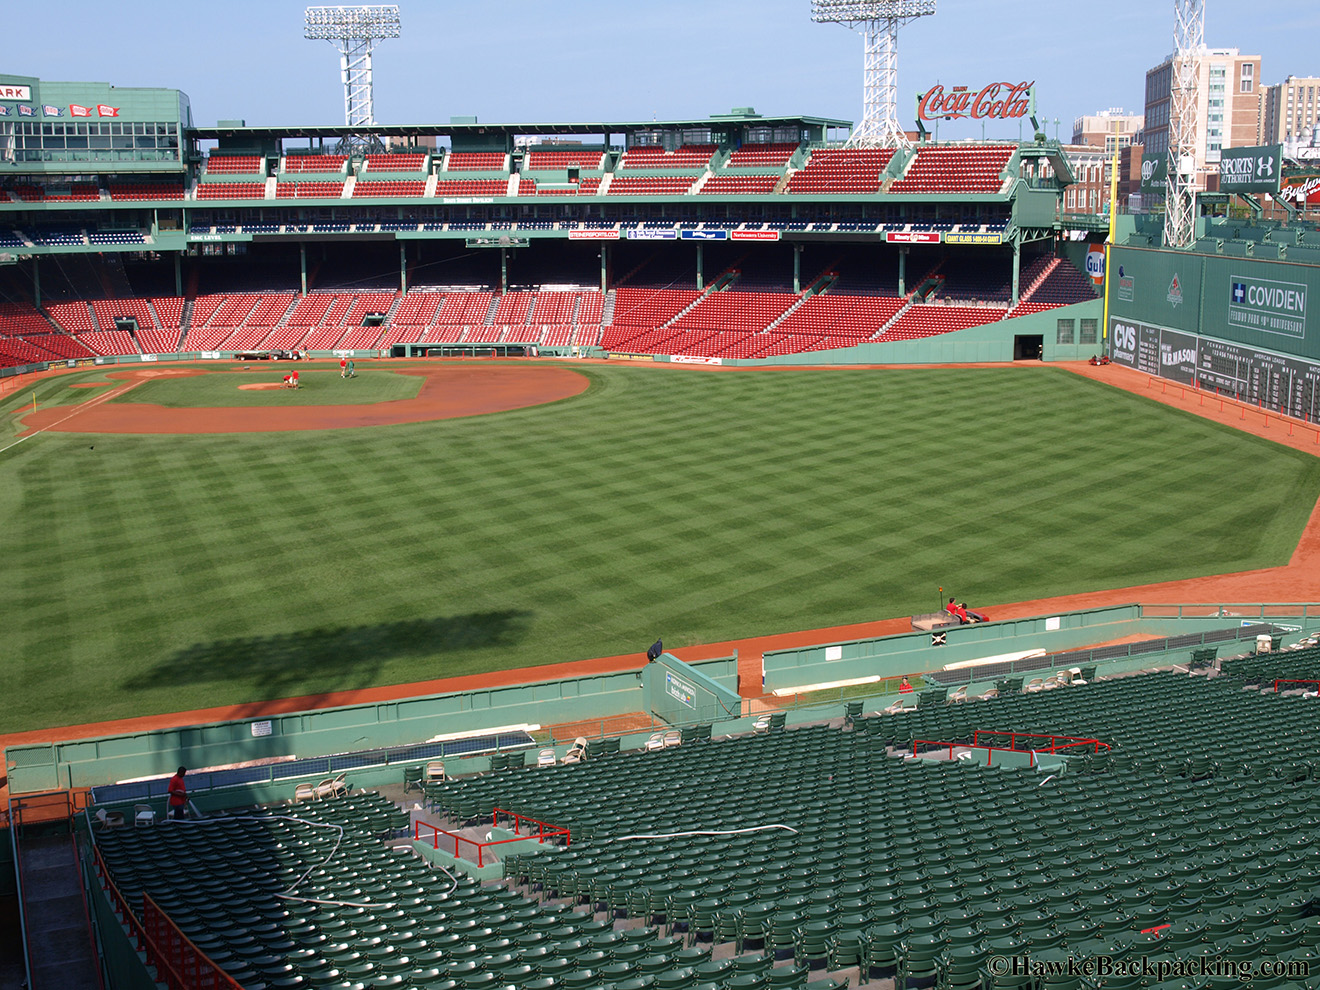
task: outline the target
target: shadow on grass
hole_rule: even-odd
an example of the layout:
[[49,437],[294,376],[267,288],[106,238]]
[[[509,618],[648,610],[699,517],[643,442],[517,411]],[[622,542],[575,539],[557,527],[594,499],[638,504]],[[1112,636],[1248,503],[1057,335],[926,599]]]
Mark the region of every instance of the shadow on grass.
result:
[[376,686],[384,662],[402,656],[437,656],[439,662],[429,677],[447,676],[442,663],[446,653],[517,644],[525,636],[532,612],[506,610],[348,627],[325,627],[274,636],[227,639],[185,647],[123,685],[130,690],[171,688],[188,689],[208,684],[242,686],[242,693],[270,700],[297,695],[321,695]]

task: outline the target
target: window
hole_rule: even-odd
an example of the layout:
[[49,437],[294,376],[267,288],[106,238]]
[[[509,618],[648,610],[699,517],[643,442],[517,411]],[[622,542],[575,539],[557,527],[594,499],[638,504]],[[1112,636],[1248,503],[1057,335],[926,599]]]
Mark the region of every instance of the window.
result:
[[1074,329],[1075,321],[1072,319],[1057,319],[1057,344],[1070,344],[1074,343]]
[[1254,73],[1255,67],[1253,63],[1243,63],[1241,67],[1240,88],[1240,92],[1245,94],[1254,92]]
[[1098,339],[1097,335],[1098,321],[1093,318],[1084,318],[1079,321],[1079,333],[1078,342],[1081,344],[1096,344]]

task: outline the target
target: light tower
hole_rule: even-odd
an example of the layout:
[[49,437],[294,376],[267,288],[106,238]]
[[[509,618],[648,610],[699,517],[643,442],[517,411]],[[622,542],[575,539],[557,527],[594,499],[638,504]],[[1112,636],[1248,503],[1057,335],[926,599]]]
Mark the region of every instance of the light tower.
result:
[[373,6],[308,7],[305,11],[305,39],[330,41],[336,46],[341,58],[341,73],[345,94],[345,123],[356,130],[338,143],[338,152],[344,154],[368,150],[380,143],[370,132],[375,125],[372,71],[372,52],[377,40],[400,37],[399,7],[395,5]]
[[1166,247],[1186,248],[1192,244],[1195,234],[1196,210],[1197,94],[1201,55],[1204,50],[1204,0],[1174,0],[1175,22],[1165,208],[1164,243]]
[[812,20],[818,23],[839,23],[863,33],[865,49],[863,101],[863,117],[846,144],[853,147],[900,147],[909,144],[897,115],[897,42],[899,28],[917,17],[935,14],[936,0],[812,0]]

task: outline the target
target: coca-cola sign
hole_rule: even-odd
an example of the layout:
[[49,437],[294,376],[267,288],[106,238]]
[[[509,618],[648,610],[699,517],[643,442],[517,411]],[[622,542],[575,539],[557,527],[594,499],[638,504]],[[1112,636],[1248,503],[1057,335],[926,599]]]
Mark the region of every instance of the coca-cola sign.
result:
[[918,98],[918,115],[921,120],[954,119],[1020,119],[1032,112],[1034,101],[1034,81],[1020,83],[994,82],[975,92],[965,86],[957,86],[947,90],[942,84],[936,84]]

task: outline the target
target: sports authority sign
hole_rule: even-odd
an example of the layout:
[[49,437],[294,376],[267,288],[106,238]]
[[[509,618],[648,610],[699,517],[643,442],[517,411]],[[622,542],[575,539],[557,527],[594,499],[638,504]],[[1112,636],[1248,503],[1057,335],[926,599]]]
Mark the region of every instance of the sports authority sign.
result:
[[948,90],[941,84],[937,84],[917,97],[917,112],[919,120],[956,119],[964,118],[981,120],[996,119],[1019,119],[1035,111],[1034,81],[1018,83],[998,82],[989,84],[974,93],[968,86],[957,86]]
[[1250,193],[1259,192],[1276,193],[1279,188],[1282,154],[1282,145],[1256,147],[1228,148],[1222,149],[1219,167],[1220,192],[1233,193],[1237,192]]
[[1235,275],[1231,279],[1228,312],[1228,321],[1232,326],[1301,339],[1305,338],[1307,285],[1302,284]]

